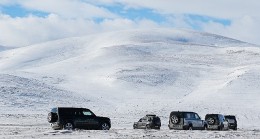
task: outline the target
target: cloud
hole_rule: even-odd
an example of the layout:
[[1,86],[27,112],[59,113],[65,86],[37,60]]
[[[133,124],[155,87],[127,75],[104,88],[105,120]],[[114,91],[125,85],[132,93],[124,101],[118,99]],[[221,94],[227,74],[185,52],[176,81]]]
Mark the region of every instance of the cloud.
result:
[[[259,12],[260,2],[257,0],[239,1],[235,0],[219,0],[215,1],[201,0],[195,0],[191,2],[190,0],[142,0],[82,0],[8,0],[0,0],[0,45],[20,47],[46,41],[69,37],[80,36],[109,31],[137,28],[150,28],[159,27],[178,28],[193,29],[218,34],[253,43],[260,44],[259,31],[260,17]],[[12,5],[17,5],[22,9],[27,11],[25,16],[11,16],[1,10],[1,7],[12,7]],[[35,13],[45,13],[40,16]]]
[[97,18],[101,17],[108,18],[114,18],[118,16],[114,14],[107,10],[107,9],[100,7],[87,3],[77,0],[31,0],[25,0],[19,4],[21,4],[23,6],[28,9],[34,10],[38,10],[50,13],[53,13],[63,17],[64,18]]
[[206,24],[204,23],[202,23],[203,29],[205,31],[226,36],[240,40],[257,44],[260,44],[260,35],[259,31],[260,19],[259,17],[246,16],[232,20],[232,22],[229,26],[225,26],[218,23],[211,22]]
[[157,23],[153,21],[147,20],[139,20],[135,21],[127,19],[107,19],[97,23],[92,20],[81,18],[76,18],[70,19],[64,18],[58,15],[51,14],[46,17],[29,16],[27,17],[19,17],[13,18],[7,15],[2,14],[0,17],[0,27],[1,31],[0,38],[1,45],[6,46],[19,47],[29,45],[46,41],[64,38],[69,37],[82,36],[91,34],[95,33],[125,29],[158,27]]
[[97,26],[94,22],[90,20],[76,19],[64,19],[59,16],[52,14],[48,15],[50,16],[44,17],[40,17],[32,16],[21,18],[19,17],[15,18],[5,15],[0,15],[0,26],[1,30],[0,39],[1,45],[8,46],[13,46],[15,47],[28,45],[45,41],[68,37],[78,36],[92,33],[97,31]]
[[100,17],[107,18],[113,18],[117,17],[117,15],[104,8],[87,3],[80,0],[30,0],[12,0],[6,1],[8,0],[4,0],[0,2],[0,5],[6,5],[4,6],[13,5],[19,5],[25,9],[28,10],[35,11],[39,11],[49,13],[56,14],[63,17],[64,18],[89,18],[87,19]]
[[126,6],[127,7],[140,8],[144,7],[153,9],[163,14],[190,14],[205,15],[220,18],[229,18],[240,17],[244,15],[246,15],[259,16],[259,12],[260,2],[257,0],[237,1],[239,0],[219,0],[215,1],[203,0],[192,0],[194,1],[188,0],[156,0],[150,1],[152,0],[96,0],[101,3],[114,4],[118,4],[118,3]]
[[[184,28],[200,30],[222,35],[233,38],[256,44],[260,44],[260,31],[260,17],[259,12],[260,2],[257,0],[240,1],[234,0],[219,0],[215,1],[201,0],[195,0],[191,2],[190,0],[181,0],[183,1],[175,0],[163,0],[165,1],[157,0],[152,1],[148,0],[110,0],[98,0],[110,4],[114,4],[119,3],[128,7],[137,8],[149,8],[167,17],[167,20],[165,26],[175,27],[180,28]],[[202,17],[211,17],[205,21],[206,20],[200,19],[202,20],[195,19],[191,17],[187,17],[187,15],[198,15]]]

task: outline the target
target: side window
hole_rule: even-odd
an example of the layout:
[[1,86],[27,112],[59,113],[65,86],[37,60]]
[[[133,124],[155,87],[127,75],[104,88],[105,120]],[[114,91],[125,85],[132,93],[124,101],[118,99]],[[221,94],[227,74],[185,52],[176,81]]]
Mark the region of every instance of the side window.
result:
[[222,114],[221,117],[224,122],[225,120],[225,118]]
[[92,116],[93,115],[92,112],[91,112],[88,110],[84,110],[82,111],[83,115],[88,116]]
[[186,113],[185,116],[185,118],[190,119],[195,119],[195,114],[193,113]]
[[75,110],[74,114],[77,116],[82,116],[83,115],[82,111],[78,110]]
[[147,117],[143,117],[142,120],[142,122],[144,122],[148,121],[148,118]]
[[198,114],[195,114],[195,119],[199,119],[197,120],[201,119]]

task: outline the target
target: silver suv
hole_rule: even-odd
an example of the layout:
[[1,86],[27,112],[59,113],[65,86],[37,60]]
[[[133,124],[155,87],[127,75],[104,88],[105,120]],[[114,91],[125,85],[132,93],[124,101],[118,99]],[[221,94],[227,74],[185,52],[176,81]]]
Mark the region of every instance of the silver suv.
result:
[[209,130],[228,130],[229,128],[227,120],[226,121],[224,115],[220,114],[208,114],[205,116],[205,120],[206,120],[208,125],[207,128]]
[[168,124],[169,129],[187,130],[205,130],[207,126],[207,124],[203,119],[202,121],[200,117],[197,113],[193,112],[186,112],[174,111],[170,113],[169,122],[169,126]]

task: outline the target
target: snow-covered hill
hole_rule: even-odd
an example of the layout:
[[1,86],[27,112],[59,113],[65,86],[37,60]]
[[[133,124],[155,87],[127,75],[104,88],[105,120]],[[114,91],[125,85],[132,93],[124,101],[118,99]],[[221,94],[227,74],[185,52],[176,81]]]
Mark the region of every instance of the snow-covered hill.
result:
[[235,114],[238,118],[239,128],[260,129],[260,104],[258,100],[260,96],[260,47],[236,40],[216,35],[200,32],[181,30],[159,29],[151,30],[131,30],[114,32],[82,37],[64,39],[10,50],[0,51],[0,78],[1,105],[0,112],[6,114],[11,113],[7,109],[13,108],[22,113],[31,112],[32,108],[45,115],[51,107],[66,105],[88,107],[99,115],[111,116],[113,123],[113,128],[132,128],[132,123],[147,113],[154,113],[162,117],[164,128],[167,128],[168,116],[171,111],[177,110],[197,111],[203,118],[206,113]]

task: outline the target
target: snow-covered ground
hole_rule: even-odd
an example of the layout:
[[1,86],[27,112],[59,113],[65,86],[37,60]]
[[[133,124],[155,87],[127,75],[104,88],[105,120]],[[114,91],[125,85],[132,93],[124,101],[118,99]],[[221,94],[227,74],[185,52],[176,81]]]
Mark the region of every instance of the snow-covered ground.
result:
[[[182,30],[153,29],[151,30],[133,30],[114,32],[82,37],[70,38],[14,49],[0,51],[0,121],[0,138],[82,138],[86,137],[97,138],[139,138],[143,137],[150,138],[247,138],[260,138],[260,99],[260,47],[232,39],[212,34]],[[112,127],[110,131],[53,131],[49,126],[46,119],[47,114],[50,109],[57,106],[89,107],[96,114],[110,117],[112,121]],[[170,131],[167,127],[169,113],[176,110],[189,111],[196,111],[203,119],[206,113],[219,113],[237,115],[239,131],[216,132],[212,131]],[[161,117],[162,127],[161,131],[132,130],[132,124],[147,113],[154,113]]]

